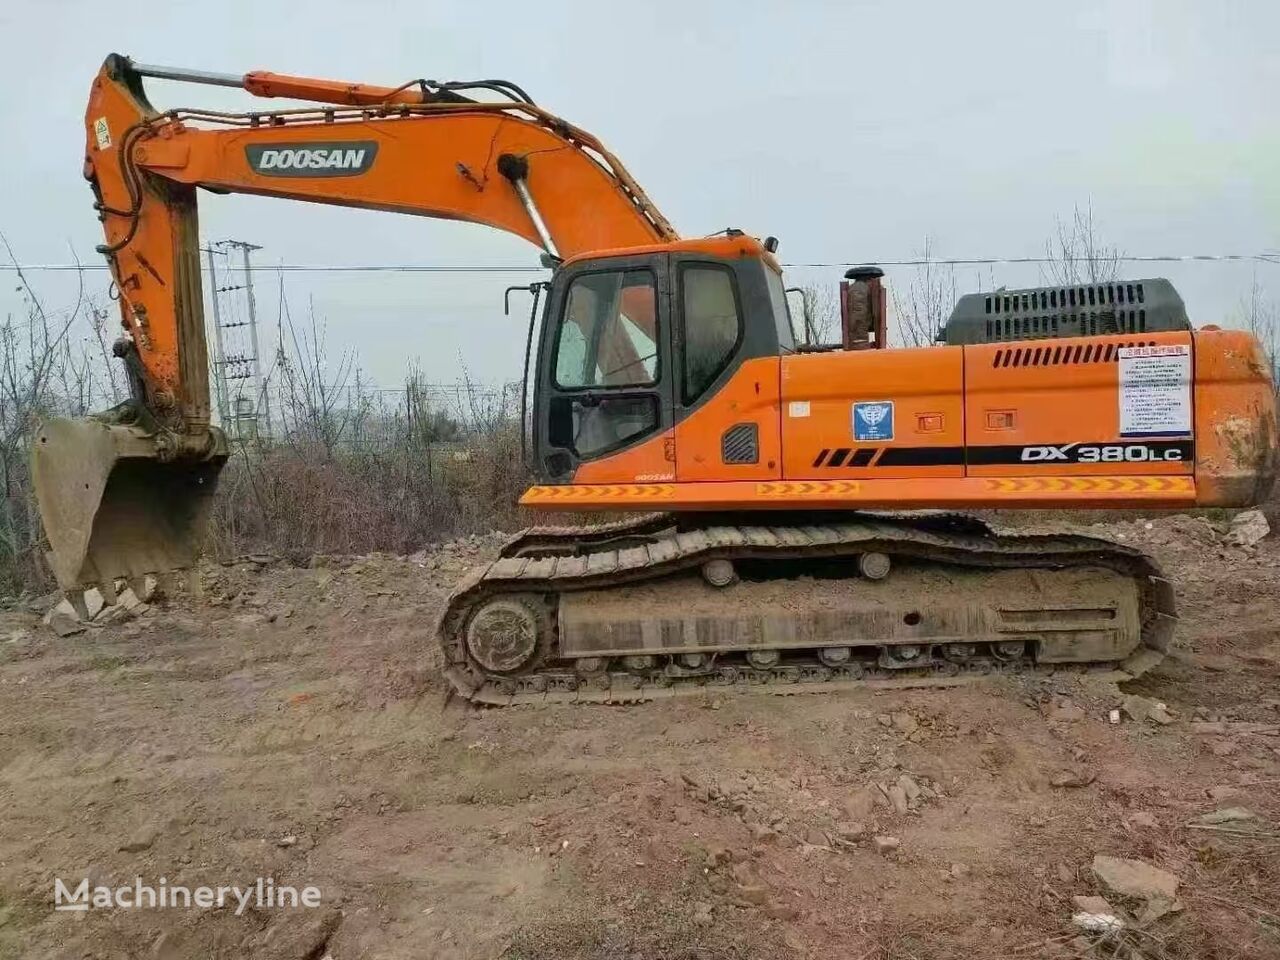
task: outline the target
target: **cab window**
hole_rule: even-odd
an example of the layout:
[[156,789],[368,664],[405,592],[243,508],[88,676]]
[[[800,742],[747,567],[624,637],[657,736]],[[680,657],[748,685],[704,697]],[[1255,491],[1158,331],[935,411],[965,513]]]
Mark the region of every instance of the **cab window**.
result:
[[797,342],[801,339],[797,336],[796,325],[792,316],[781,276],[766,265],[765,269],[766,281],[777,334],[780,351],[788,353],[795,351]]
[[684,404],[695,402],[727,367],[742,337],[742,320],[733,273],[729,267],[707,264],[686,264],[680,268],[680,282],[683,329],[683,368],[682,391]]
[[562,389],[650,386],[656,383],[658,375],[658,336],[656,283],[654,274],[646,269],[587,274],[574,279],[569,289],[560,323],[556,353],[555,382]]

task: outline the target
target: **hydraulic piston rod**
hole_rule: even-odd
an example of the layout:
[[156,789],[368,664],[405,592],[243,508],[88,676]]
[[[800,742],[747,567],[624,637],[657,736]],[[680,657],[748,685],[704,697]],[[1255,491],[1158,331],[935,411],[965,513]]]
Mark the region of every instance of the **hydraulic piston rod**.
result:
[[528,165],[527,158],[509,154],[504,154],[498,157],[497,166],[500,173],[511,182],[519,197],[546,252],[553,258],[559,261],[560,255],[548,228],[537,207],[527,185]]

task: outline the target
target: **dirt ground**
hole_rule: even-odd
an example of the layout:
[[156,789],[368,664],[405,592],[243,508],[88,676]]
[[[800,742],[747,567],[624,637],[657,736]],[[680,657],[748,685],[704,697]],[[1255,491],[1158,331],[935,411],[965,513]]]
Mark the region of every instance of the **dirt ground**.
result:
[[[445,594],[462,570],[491,556],[500,538],[472,539],[421,556],[334,559],[303,568],[252,560],[204,569],[204,598],[161,601],[139,619],[59,638],[28,608],[0,614],[0,958],[87,958],[721,958],[1280,957],[1280,537],[1247,549],[1229,545],[1210,521],[1178,516],[1095,528],[1153,550],[1178,585],[1182,619],[1175,655],[1124,690],[1074,675],[991,681],[958,690],[789,696],[718,694],[638,706],[475,709],[446,701],[431,630]],[[78,913],[53,910],[53,878],[102,884],[251,885],[258,876],[323,892],[316,909],[98,909]],[[1179,910],[1107,944],[1078,939],[1072,897],[1105,892],[1090,868],[1096,854],[1142,859],[1177,876]],[[1165,702],[1174,722],[1108,721],[1127,693]],[[1192,820],[1227,807],[1246,807],[1254,818],[1208,826]],[[893,836],[898,848],[878,852],[876,838]],[[1117,911],[1142,906],[1108,893]]]

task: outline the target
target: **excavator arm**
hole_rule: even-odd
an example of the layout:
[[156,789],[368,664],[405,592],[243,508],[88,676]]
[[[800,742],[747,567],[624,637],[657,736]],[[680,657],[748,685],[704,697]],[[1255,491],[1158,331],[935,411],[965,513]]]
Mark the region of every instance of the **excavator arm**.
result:
[[[197,190],[260,195],[479,223],[526,238],[556,260],[581,253],[672,241],[676,233],[622,165],[594,136],[538,107],[515,85],[501,81],[443,84],[419,79],[393,89],[259,72],[237,76],[140,65],[112,54],[93,81],[86,117],[85,175],[92,186],[107,242],[98,249],[108,259],[125,332],[113,349],[130,370],[131,400],[91,421],[50,420],[35,443],[34,471],[55,573],[64,587],[191,565],[218,472],[227,455],[226,440],[212,422],[198,245]],[[241,88],[253,95],[311,101],[308,105],[243,114],[187,108],[158,112],[144,95],[143,80],[147,76]],[[479,91],[498,99],[471,99]]]
[[[145,67],[112,55],[94,81],[86,118],[87,140],[85,172],[96,192],[126,329],[136,349],[148,407],[161,423],[186,433],[202,434],[210,421],[197,243],[196,188],[390,211],[484,224],[525,238],[556,257],[675,239],[674,230],[617,160],[592,136],[523,99],[480,103],[463,98],[454,85],[435,85],[422,81],[399,88],[372,87],[262,73],[247,74],[236,84],[259,96],[309,99],[325,105],[258,113],[234,114],[195,110],[154,111],[140,87],[144,74],[230,85],[238,78]],[[492,80],[484,88],[507,90]]]

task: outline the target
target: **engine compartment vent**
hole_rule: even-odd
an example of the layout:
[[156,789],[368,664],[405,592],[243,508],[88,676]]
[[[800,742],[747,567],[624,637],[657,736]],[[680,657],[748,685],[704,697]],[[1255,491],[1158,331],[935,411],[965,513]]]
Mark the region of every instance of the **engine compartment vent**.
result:
[[969,294],[960,298],[937,339],[941,342],[956,345],[1036,339],[1151,333],[1191,329],[1183,300],[1168,280],[1160,278],[1067,286],[1043,287]]
[[1118,359],[1118,350],[1122,348],[1154,346],[1156,341],[1125,341],[1117,342],[1051,346],[1023,347],[999,349],[995,352],[992,363],[993,368],[1098,363],[1109,363]]
[[732,425],[721,437],[722,462],[726,464],[755,464],[759,462],[759,428],[755,422]]

